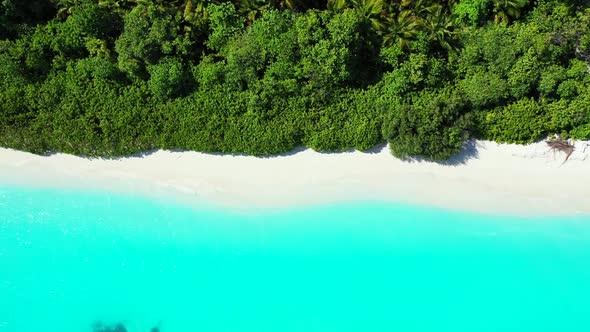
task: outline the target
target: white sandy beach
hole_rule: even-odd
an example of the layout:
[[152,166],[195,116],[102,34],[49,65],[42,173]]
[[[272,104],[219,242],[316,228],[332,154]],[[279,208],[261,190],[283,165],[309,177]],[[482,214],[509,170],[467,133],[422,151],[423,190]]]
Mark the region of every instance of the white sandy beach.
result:
[[352,200],[369,200],[390,201],[503,214],[590,214],[590,142],[576,142],[576,149],[568,161],[563,164],[564,154],[550,152],[544,141],[527,146],[513,145],[500,145],[492,142],[478,141],[471,143],[464,153],[445,164],[422,161],[402,161],[391,156],[388,148],[384,146],[369,152],[320,153],[307,149],[278,156],[261,158],[246,156],[216,155],[193,152],[157,151],[141,155],[116,159],[91,159],[62,154],[42,156],[0,148],[0,184],[14,184],[107,190],[142,195],[171,195],[188,203],[212,203],[235,208],[280,208]]

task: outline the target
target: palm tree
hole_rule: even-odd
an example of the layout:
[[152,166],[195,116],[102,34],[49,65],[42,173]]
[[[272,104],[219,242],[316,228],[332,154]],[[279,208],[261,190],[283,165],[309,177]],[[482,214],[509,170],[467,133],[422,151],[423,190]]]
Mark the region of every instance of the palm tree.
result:
[[385,27],[385,2],[382,0],[352,0],[349,2],[346,0],[328,0],[327,7],[330,10],[339,12],[348,9],[352,9],[361,17],[369,22],[375,31],[382,31]]
[[421,17],[431,14],[435,9],[438,6],[429,0],[402,0],[399,4],[400,10],[409,10],[413,11],[414,15]]
[[[191,0],[130,0],[98,0],[98,5],[100,6],[107,7],[115,11],[120,12],[126,11],[130,10],[136,6],[141,5],[148,6],[152,5],[156,6],[160,8],[181,8],[191,1]],[[78,0],[64,0],[67,1],[80,1]]]
[[117,8],[122,8],[127,9],[137,4],[137,2],[132,0],[99,0],[98,3],[101,7],[102,6]]
[[421,19],[413,14],[413,12],[409,10],[405,10],[397,15],[391,15],[388,20],[386,27],[383,33],[383,42],[386,47],[396,43],[403,49],[407,49],[410,41],[416,36],[421,29],[423,24]]
[[271,7],[276,8],[281,10],[285,9],[289,9],[294,10],[292,9],[297,9],[298,5],[301,5],[298,1],[294,0],[271,0]]
[[383,0],[352,0],[354,10],[358,13],[359,16],[370,22],[372,28],[376,31],[383,31],[385,23],[384,20],[384,4]]
[[327,3],[327,9],[331,11],[337,12],[342,11],[347,8],[349,8],[348,3],[346,0],[328,0]]
[[511,18],[519,18],[521,14],[521,9],[528,4],[529,0],[493,0],[493,4],[494,20],[496,24],[497,24],[503,21],[509,22]]
[[454,30],[454,23],[453,25],[454,18],[439,5],[437,5],[435,10],[431,14],[427,16],[425,25],[426,29],[430,34],[432,39],[437,41],[442,47],[448,50],[456,50],[456,46],[454,42],[454,37],[456,34]]
[[58,19],[63,20],[67,18],[68,16],[72,14],[72,12],[73,8],[80,2],[77,0],[60,0],[56,2],[57,11],[57,15],[56,15]]
[[434,4],[439,5],[440,5],[447,11],[449,11],[453,6],[459,2],[459,0],[434,0]]
[[208,13],[206,11],[206,5],[203,0],[187,0],[184,6],[183,17],[185,22],[189,23],[190,26],[185,27],[185,30],[191,30],[191,26],[193,26],[201,28],[206,26],[208,17]]
[[246,18],[246,23],[251,26],[256,18],[260,17],[261,13],[270,6],[270,3],[264,0],[239,0],[238,5],[238,11],[242,16]]

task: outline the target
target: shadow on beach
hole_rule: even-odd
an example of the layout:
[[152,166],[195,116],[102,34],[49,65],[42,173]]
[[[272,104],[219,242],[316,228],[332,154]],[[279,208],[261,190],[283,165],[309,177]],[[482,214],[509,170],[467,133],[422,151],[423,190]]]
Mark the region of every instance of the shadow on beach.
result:
[[[166,151],[175,153],[194,152],[212,156],[249,157],[260,159],[269,159],[293,156],[312,149],[304,146],[298,146],[289,151],[277,154],[255,156],[244,153],[203,152],[181,149],[152,149],[128,155],[113,157],[101,157],[82,155],[75,156],[89,160],[111,160],[142,159],[150,156],[160,151]],[[473,139],[465,142],[460,152],[456,155],[446,160],[442,161],[431,160],[423,157],[411,157],[403,159],[403,161],[412,163],[415,162],[428,162],[450,166],[455,166],[465,164],[468,160],[478,158],[478,148],[482,147]],[[350,149],[338,151],[314,151],[323,155],[346,154],[354,153],[373,154],[379,154],[388,148],[388,144],[384,142],[377,145],[370,149],[361,151],[354,149]],[[41,155],[47,157],[59,154],[61,152],[52,152]]]
[[403,160],[410,163],[424,162],[428,163],[432,163],[444,166],[457,166],[464,165],[470,160],[479,158],[479,154],[478,149],[484,147],[473,139],[465,141],[459,153],[446,160],[433,160],[421,157],[412,157],[404,159]]

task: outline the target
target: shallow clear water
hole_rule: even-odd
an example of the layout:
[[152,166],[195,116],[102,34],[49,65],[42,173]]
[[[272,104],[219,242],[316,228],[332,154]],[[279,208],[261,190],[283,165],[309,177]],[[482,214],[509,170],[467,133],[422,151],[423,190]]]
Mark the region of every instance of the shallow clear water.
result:
[[161,331],[480,331],[590,331],[590,217],[530,218],[495,217],[381,203],[351,203],[286,211],[237,213],[212,209],[192,209],[168,202],[158,202],[106,193],[88,193],[0,186],[0,332],[90,332],[93,321],[123,322],[129,332],[147,332],[157,324]]

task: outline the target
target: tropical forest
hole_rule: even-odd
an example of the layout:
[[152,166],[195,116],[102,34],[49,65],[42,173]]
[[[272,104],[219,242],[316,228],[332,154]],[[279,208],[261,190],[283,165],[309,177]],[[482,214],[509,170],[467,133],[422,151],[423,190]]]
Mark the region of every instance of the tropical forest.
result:
[[61,152],[94,157],[115,157],[156,149],[173,149],[256,155],[278,154],[303,146],[319,151],[369,150],[387,141],[394,157],[445,160],[458,153],[468,139],[525,144],[553,135],[576,140],[590,139],[590,2],[581,0],[126,0],[1,0],[0,5],[0,146],[43,154]]

